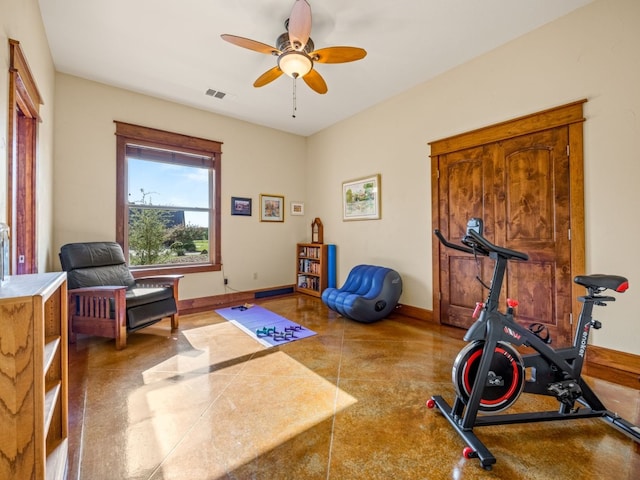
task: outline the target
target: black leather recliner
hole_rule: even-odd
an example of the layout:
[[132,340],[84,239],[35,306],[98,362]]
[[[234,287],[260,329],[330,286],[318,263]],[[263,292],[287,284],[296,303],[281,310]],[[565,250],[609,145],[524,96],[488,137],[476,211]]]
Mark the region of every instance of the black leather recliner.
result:
[[126,347],[127,333],[135,331],[153,324],[167,317],[171,318],[172,331],[179,327],[178,298],[178,283],[182,275],[153,276],[134,279],[126,263],[122,248],[115,242],[66,243],[60,250],[60,259],[63,270],[67,272],[69,304],[69,339],[73,344],[77,333],[115,338],[117,350]]

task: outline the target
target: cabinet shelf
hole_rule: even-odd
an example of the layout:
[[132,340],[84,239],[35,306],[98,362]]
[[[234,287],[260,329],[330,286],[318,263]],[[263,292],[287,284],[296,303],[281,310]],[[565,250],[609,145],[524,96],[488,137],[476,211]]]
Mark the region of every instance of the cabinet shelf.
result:
[[48,433],[51,425],[51,422],[54,416],[56,406],[58,402],[60,395],[61,389],[61,385],[58,383],[47,389],[45,395],[44,410],[45,416],[44,429],[45,433]]
[[301,243],[297,245],[296,256],[296,291],[307,294],[319,297],[327,286],[327,245],[323,244],[313,244]]
[[[0,371],[8,373],[0,393],[0,429],[6,437],[16,439],[13,443],[0,443],[0,478],[15,478],[17,471],[19,477],[39,480],[50,479],[64,479],[66,472],[68,449],[68,379],[67,324],[67,285],[65,272],[11,276],[0,290],[0,325],[3,337],[12,339],[0,353]],[[16,398],[21,398],[20,403],[16,404]]]
[[60,344],[60,337],[48,337],[45,339],[44,354],[44,361],[43,370],[45,373],[48,372],[52,365],[52,363],[59,348]]

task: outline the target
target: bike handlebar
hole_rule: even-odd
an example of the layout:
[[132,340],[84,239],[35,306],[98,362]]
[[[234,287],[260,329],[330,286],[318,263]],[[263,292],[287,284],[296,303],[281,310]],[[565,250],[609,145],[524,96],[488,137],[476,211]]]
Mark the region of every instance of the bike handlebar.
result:
[[465,246],[454,244],[445,239],[437,228],[434,232],[442,244],[449,248],[471,254],[475,254],[479,253],[485,256],[489,256],[492,252],[507,259],[514,259],[526,261],[530,258],[525,253],[497,246],[490,242],[484,237],[473,230],[469,230],[465,236],[461,241]]

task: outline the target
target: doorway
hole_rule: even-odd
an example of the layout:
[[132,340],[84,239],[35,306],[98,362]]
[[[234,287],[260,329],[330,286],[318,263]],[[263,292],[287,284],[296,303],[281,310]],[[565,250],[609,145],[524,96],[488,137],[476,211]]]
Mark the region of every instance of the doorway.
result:
[[[433,204],[433,229],[439,229],[450,242],[458,243],[465,232],[468,218],[475,217],[483,218],[485,236],[495,244],[528,253],[529,262],[513,262],[509,265],[501,302],[506,307],[506,297],[517,299],[516,319],[521,324],[543,323],[557,346],[570,345],[573,335],[574,312],[580,311],[576,298],[579,292],[571,279],[584,272],[584,214],[582,134],[584,100],[574,103],[431,143]],[[473,323],[472,314],[476,302],[484,302],[487,292],[477,278],[489,285],[493,268],[492,260],[449,250],[433,241],[434,283],[434,317],[443,324],[467,328]]]

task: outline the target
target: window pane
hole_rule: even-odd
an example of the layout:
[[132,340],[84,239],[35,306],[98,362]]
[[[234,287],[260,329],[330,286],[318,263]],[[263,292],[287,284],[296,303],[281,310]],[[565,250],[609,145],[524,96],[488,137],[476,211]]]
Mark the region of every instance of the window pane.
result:
[[128,240],[130,265],[165,265],[210,263],[209,209],[209,169],[154,161],[136,159],[128,157],[128,166],[129,233]]
[[172,164],[148,161],[128,158],[128,203],[152,205],[189,207],[209,209],[209,180],[208,169]]
[[[155,248],[156,259],[150,264],[139,267],[137,275],[149,274],[154,275],[172,273],[180,274],[220,270],[220,208],[216,203],[221,182],[220,172],[215,170],[221,166],[221,142],[115,121],[117,138],[116,151],[117,181],[116,240],[123,245],[126,255],[136,259],[130,265],[150,262],[151,256],[144,253],[145,245]],[[160,230],[145,237],[145,229],[140,227],[146,223],[146,229],[152,232],[155,221],[160,220]],[[170,219],[168,226],[162,219],[163,215]],[[160,242],[160,246],[153,246],[152,241]]]

